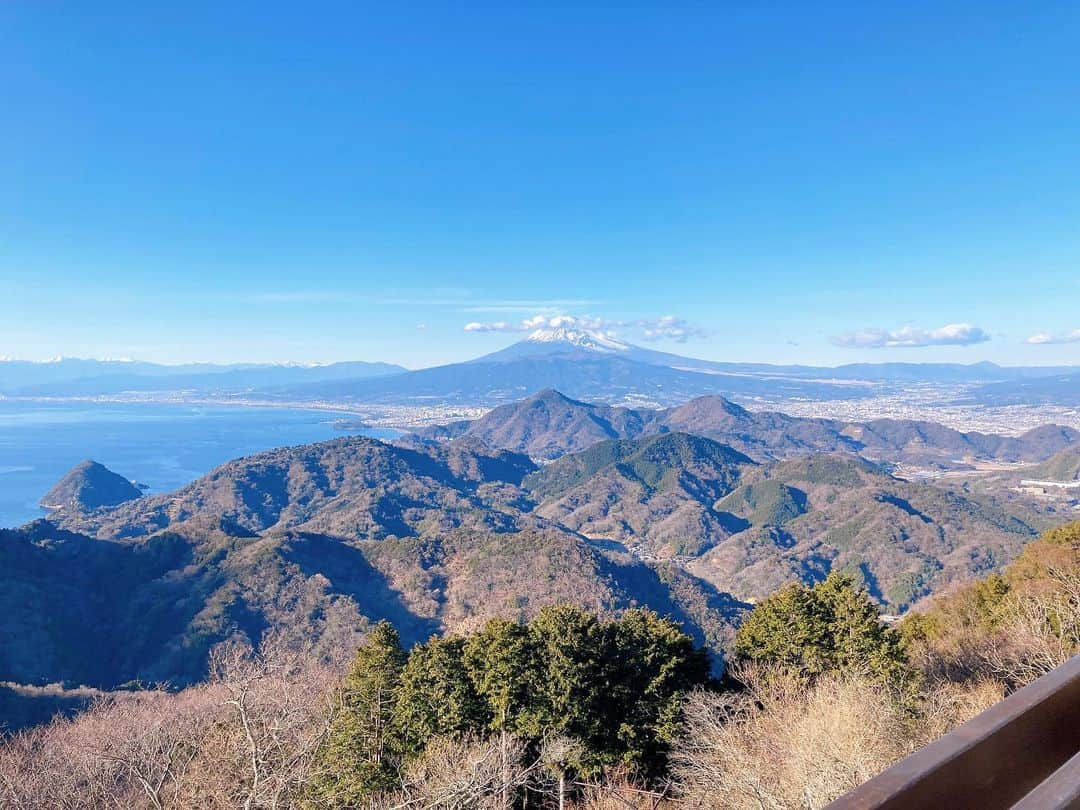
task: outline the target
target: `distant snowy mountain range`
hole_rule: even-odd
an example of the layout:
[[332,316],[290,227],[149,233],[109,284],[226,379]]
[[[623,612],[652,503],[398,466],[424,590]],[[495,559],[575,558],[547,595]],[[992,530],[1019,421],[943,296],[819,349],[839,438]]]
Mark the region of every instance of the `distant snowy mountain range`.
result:
[[235,364],[223,365],[204,363],[170,365],[119,359],[56,358],[40,362],[3,358],[0,362],[0,395],[17,396],[87,396],[139,392],[189,391],[194,393],[257,392],[285,385],[321,382],[344,379],[354,380],[406,372],[404,367],[385,363],[346,362],[323,365],[279,364]]
[[631,344],[605,332],[566,326],[540,328],[512,346],[468,361],[411,371],[388,363],[347,362],[318,366],[254,364],[229,365],[195,364],[172,366],[134,361],[62,359],[47,363],[0,361],[0,396],[106,396],[130,393],[177,393],[205,396],[239,396],[277,401],[328,400],[360,404],[417,404],[493,405],[516,400],[550,387],[589,401],[674,405],[698,396],[716,394],[748,398],[853,399],[916,383],[963,386],[972,402],[1019,402],[1028,391],[1040,393],[1039,401],[1080,405],[1080,367],[1002,367],[992,363],[960,364],[910,363],[853,364],[836,367],[717,362],[657,351]]

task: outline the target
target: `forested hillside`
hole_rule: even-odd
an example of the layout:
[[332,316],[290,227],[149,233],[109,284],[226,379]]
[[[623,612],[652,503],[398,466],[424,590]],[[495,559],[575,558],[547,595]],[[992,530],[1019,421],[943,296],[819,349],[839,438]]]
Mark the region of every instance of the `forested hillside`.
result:
[[716,440],[671,431],[631,440],[604,441],[538,469],[527,457],[466,442],[409,448],[360,437],[270,451],[224,465],[179,491],[93,508],[76,501],[29,526],[0,533],[0,633],[11,641],[0,648],[0,681],[113,689],[130,682],[188,684],[205,677],[210,648],[229,638],[256,645],[269,634],[325,659],[353,645],[374,622],[390,620],[408,644],[437,632],[466,631],[493,617],[530,618],[546,604],[568,601],[607,616],[641,605],[672,616],[720,662],[747,600],[762,599],[790,579],[813,584],[835,570],[852,573],[884,609],[897,612],[946,584],[1000,569],[1036,532],[1040,517],[1005,510],[994,501],[903,481],[853,455],[819,455],[762,465]]
[[856,453],[881,462],[901,462],[944,467],[960,467],[973,460],[992,460],[1008,462],[1039,462],[1080,442],[1080,430],[1048,423],[1015,437],[962,431],[933,422],[905,419],[879,419],[866,422],[848,422],[832,419],[796,417],[775,411],[749,410],[719,395],[701,396],[663,410],[620,407],[577,401],[555,390],[545,390],[518,402],[498,406],[477,420],[432,427],[419,431],[419,436],[443,442],[461,437],[480,440],[489,445],[547,460],[584,449],[597,442],[609,439],[633,439],[649,434],[673,431],[703,436],[728,445],[760,462],[816,453]]
[[814,586],[790,583],[748,612],[733,641],[730,671],[722,681],[711,677],[705,654],[676,623],[645,610],[628,610],[617,620],[567,605],[547,606],[530,621],[497,620],[409,646],[389,621],[372,626],[349,661],[320,661],[269,635],[258,652],[236,639],[213,649],[210,680],[174,694],[158,690],[107,696],[82,715],[19,734],[0,746],[0,806],[26,808],[156,807],[349,808],[553,808],[667,810],[687,806],[707,808],[820,807],[1080,651],[1080,523],[1048,531],[1004,571],[941,597],[894,628],[882,624],[873,600],[850,575],[834,573]]

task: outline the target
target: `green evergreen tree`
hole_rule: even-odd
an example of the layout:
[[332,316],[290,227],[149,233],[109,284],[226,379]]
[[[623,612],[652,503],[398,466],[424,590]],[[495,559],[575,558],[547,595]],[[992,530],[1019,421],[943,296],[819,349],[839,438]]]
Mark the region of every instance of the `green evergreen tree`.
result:
[[471,731],[480,732],[491,724],[491,712],[478,694],[466,668],[464,657],[465,640],[459,638],[443,639],[433,637],[425,643],[415,646],[410,653],[401,675],[394,714],[394,725],[408,754],[414,755],[420,752],[431,737],[438,735],[460,735]]
[[528,626],[534,659],[531,675],[531,699],[522,715],[519,728],[527,736],[538,739],[545,736],[566,735],[583,742],[591,754],[601,754],[610,731],[603,705],[610,693],[604,664],[605,642],[603,628],[594,616],[573,605],[556,605],[543,608]]
[[823,605],[831,635],[833,648],[832,667],[839,671],[867,676],[893,684],[900,684],[908,673],[907,660],[903,651],[899,634],[881,621],[879,611],[864,589],[856,587],[854,578],[848,575],[832,574],[812,590]]
[[517,732],[520,719],[533,700],[531,691],[534,680],[531,671],[535,661],[532,642],[527,629],[518,623],[502,619],[495,619],[488,622],[483,629],[466,640],[463,650],[464,665],[476,692],[486,705],[490,730]]
[[626,612],[621,619],[608,625],[605,657],[608,667],[606,702],[612,719],[608,732],[620,759],[644,772],[648,776],[654,776],[665,769],[668,746],[681,730],[681,705],[684,692],[709,682],[710,665],[705,652],[695,647],[692,639],[670,618],[662,618],[650,610],[639,609]]
[[317,756],[314,792],[320,807],[356,807],[375,794],[396,787],[396,765],[401,753],[401,745],[392,725],[400,678],[406,659],[397,631],[387,622],[381,622],[372,629],[365,642],[358,650],[351,668],[344,680],[339,694],[340,704],[332,720],[328,735]]
[[321,807],[358,807],[397,787],[398,771],[407,759],[421,755],[432,738],[515,734],[526,739],[529,759],[542,761],[565,789],[573,773],[595,774],[608,764],[627,763],[647,778],[664,772],[668,743],[679,731],[681,694],[708,680],[708,661],[674,622],[646,610],[630,610],[619,621],[603,622],[578,607],[561,605],[544,608],[528,625],[496,619],[468,638],[430,639],[404,655],[397,634],[388,624],[377,625],[360,651],[341,689],[341,710],[334,716],[327,740],[319,752],[314,804]]
[[798,673],[809,680],[831,669],[832,646],[827,617],[812,589],[796,582],[782,587],[760,603],[744,618],[736,634],[733,649],[736,659],[757,662],[765,662],[789,672]]
[[745,618],[736,635],[734,650],[737,659],[769,664],[804,680],[811,680],[825,673],[836,672],[864,675],[895,685],[904,681],[909,672],[898,634],[880,621],[877,608],[864,590],[856,587],[854,577],[835,572],[813,587],[796,584],[786,586],[764,600]]

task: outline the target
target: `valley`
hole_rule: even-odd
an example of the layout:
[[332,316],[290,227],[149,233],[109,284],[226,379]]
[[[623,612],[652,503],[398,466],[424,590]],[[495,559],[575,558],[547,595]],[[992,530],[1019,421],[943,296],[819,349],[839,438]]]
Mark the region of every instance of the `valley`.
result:
[[65,478],[48,518],[0,533],[0,637],[10,640],[0,653],[0,680],[18,684],[56,683],[112,690],[126,683],[193,683],[204,677],[208,650],[228,638],[280,637],[316,656],[340,655],[376,621],[390,619],[408,641],[465,630],[496,616],[531,618],[544,603],[567,602],[612,615],[639,604],[674,617],[721,662],[742,612],[790,580],[815,583],[834,570],[853,575],[885,613],[901,613],[934,591],[1001,569],[1039,532],[1074,513],[1073,503],[1034,496],[1019,486],[1023,476],[1075,474],[1076,431],[1049,426],[1014,436],[962,432],[931,423],[884,419],[863,424],[747,410],[721,397],[703,397],[669,409],[637,409],[583,402],[549,390],[470,419],[425,427],[390,442],[353,436],[266,451],[231,461],[175,491],[144,495],[101,465],[82,464]]
[[[1080,512],[1071,489],[1038,491],[1024,481],[1075,477],[1080,433],[1066,408],[1041,404],[1057,424],[1010,407],[993,413],[934,403],[952,384],[926,382],[909,401],[887,390],[909,375],[998,376],[996,369],[835,369],[832,377],[801,368],[670,367],[687,359],[563,333],[524,341],[469,368],[421,373],[395,396],[361,396],[352,381],[320,381],[317,400],[310,388],[261,392],[170,391],[158,381],[139,390],[87,393],[106,384],[84,381],[78,397],[8,395],[7,406],[40,410],[39,416],[105,412],[177,414],[204,408],[224,425],[265,424],[242,440],[255,451],[163,488],[156,480],[134,487],[121,454],[81,462],[53,487],[34,494],[50,507],[46,517],[0,533],[0,694],[9,722],[34,722],[52,707],[76,708],[95,694],[156,682],[179,688],[205,679],[211,651],[230,639],[257,646],[268,637],[317,660],[340,661],[379,621],[391,621],[408,645],[436,635],[467,633],[497,616],[527,621],[551,603],[568,603],[611,617],[641,605],[674,618],[721,670],[742,615],[787,582],[818,583],[833,572],[851,576],[884,614],[902,614],[935,593],[1002,569],[1038,533]],[[598,395],[588,400],[549,386],[514,400],[515,385],[501,387],[493,398],[474,386],[505,372],[507,363],[538,381],[553,379]],[[411,372],[381,370],[361,386],[385,386]],[[443,375],[471,396],[448,397],[434,385]],[[749,381],[730,397],[714,392],[735,375]]]

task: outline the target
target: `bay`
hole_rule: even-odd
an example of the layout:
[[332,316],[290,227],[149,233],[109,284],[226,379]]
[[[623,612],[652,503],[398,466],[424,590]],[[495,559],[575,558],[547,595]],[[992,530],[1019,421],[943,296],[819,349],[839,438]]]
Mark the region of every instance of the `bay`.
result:
[[[301,409],[175,404],[33,401],[0,399],[0,527],[14,527],[47,514],[37,504],[42,495],[69,469],[84,459],[94,459],[117,473],[147,486],[146,493],[168,492],[182,486],[228,460],[276,447],[310,443],[347,435],[333,425],[346,414]],[[347,431],[384,438],[394,435],[392,431],[360,429]]]

